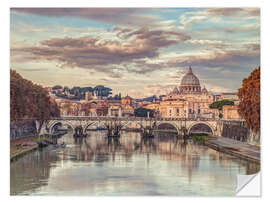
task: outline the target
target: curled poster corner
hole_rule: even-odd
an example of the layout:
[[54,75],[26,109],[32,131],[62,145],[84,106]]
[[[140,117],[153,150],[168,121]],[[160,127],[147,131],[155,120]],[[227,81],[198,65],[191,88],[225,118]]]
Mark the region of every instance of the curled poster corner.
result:
[[261,187],[260,180],[261,176],[260,172],[255,174],[249,175],[237,175],[237,183],[236,196],[250,196],[259,197],[261,194]]

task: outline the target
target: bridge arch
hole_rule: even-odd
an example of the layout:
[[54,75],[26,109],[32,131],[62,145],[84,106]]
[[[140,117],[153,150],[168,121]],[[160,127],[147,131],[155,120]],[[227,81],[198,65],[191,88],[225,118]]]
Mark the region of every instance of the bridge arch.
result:
[[210,123],[206,122],[198,121],[200,122],[195,122],[190,125],[188,129],[188,134],[192,133],[192,130],[194,133],[194,131],[215,135],[215,132],[214,128]]
[[104,127],[105,129],[106,125],[105,127],[105,122],[104,121],[98,122],[100,121],[94,121],[87,123],[83,128],[83,133],[86,133],[88,128],[88,127],[93,126],[100,127]]
[[177,132],[177,134],[180,134],[180,130],[178,126],[174,123],[170,122],[161,122],[157,123],[157,125],[156,129],[158,130],[161,126],[162,125],[168,125],[173,127]]
[[52,134],[53,132],[54,127],[58,124],[65,125],[67,125],[71,127],[73,131],[73,133],[75,128],[72,123],[68,121],[63,121],[65,120],[61,121],[57,120],[56,121],[52,121],[52,123],[50,123],[49,128],[49,133]]

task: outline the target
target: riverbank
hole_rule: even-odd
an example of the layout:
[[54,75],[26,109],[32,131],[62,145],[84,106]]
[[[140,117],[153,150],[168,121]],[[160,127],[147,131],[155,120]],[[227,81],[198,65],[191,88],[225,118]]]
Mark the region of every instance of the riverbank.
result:
[[44,137],[39,138],[36,136],[32,136],[30,137],[17,139],[10,142],[10,160],[11,162],[24,155],[30,152],[37,150],[39,147],[38,143],[39,141],[43,141],[52,142],[52,140],[48,138]]
[[36,138],[36,136],[32,136],[30,137],[17,139],[10,142],[10,160],[11,162],[15,160],[19,157],[22,156],[27,153],[31,151],[33,151],[37,149],[38,147],[38,143],[31,141]]
[[260,164],[260,148],[259,146],[255,146],[235,140],[223,137],[214,137],[205,142],[205,145],[218,151],[226,153],[245,160],[254,162],[258,164]]

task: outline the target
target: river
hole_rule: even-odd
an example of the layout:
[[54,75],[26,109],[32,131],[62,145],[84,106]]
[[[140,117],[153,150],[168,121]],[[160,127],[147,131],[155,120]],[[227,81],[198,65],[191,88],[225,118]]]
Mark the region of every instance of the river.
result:
[[184,141],[168,135],[161,135],[149,140],[141,139],[140,134],[133,132],[122,132],[121,136],[119,140],[108,139],[105,134],[105,131],[90,132],[87,138],[75,140],[70,132],[58,140],[67,143],[66,148],[56,148],[52,146],[27,154],[10,164],[10,183],[11,195],[80,195],[103,196],[107,195],[112,196],[157,195],[180,196],[234,196],[237,183],[237,174],[249,174],[256,173],[259,169],[258,165],[244,161],[226,154],[216,151],[205,146],[194,143],[191,140],[184,144]]

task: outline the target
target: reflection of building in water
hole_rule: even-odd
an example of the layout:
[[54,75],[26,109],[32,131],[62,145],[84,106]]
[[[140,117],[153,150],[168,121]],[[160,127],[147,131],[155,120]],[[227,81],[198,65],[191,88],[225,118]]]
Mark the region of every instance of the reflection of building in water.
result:
[[[225,168],[232,168],[239,165],[239,160],[232,160],[231,157],[206,147],[189,142],[185,143],[183,139],[177,139],[172,136],[158,136],[152,139],[142,139],[139,133],[130,133],[123,135],[118,139],[109,139],[105,136],[104,131],[99,131],[95,132],[91,132],[90,136],[86,138],[81,138],[76,141],[76,147],[65,149],[67,155],[75,160],[95,162],[106,162],[110,161],[115,162],[115,160],[124,162],[131,161],[132,156],[135,154],[143,154],[146,158],[147,164],[151,164],[151,157],[154,155],[159,155],[163,161],[178,161],[183,169],[187,170],[190,182],[192,179],[192,173],[199,170],[200,166],[201,158],[206,157]],[[248,174],[257,170],[259,165],[250,163],[250,165],[246,168]],[[74,143],[73,137],[69,137],[70,140],[64,140],[68,143]],[[243,160],[242,166],[246,166],[247,162]],[[242,170],[241,164],[239,167],[239,174]]]
[[[26,192],[30,190],[37,190],[38,188],[47,185],[46,181],[54,180],[59,174],[63,176],[65,172],[70,171],[72,165],[79,166],[94,166],[91,164],[85,164],[85,162],[95,162],[99,165],[106,165],[102,162],[109,162],[107,166],[120,166],[125,170],[129,170],[129,163],[134,163],[134,169],[146,167],[151,178],[160,173],[164,169],[169,172],[174,174],[170,174],[173,178],[177,176],[183,176],[188,177],[187,181],[194,182],[194,180],[211,181],[213,185],[224,183],[229,176],[235,176],[239,167],[239,173],[248,174],[258,172],[259,166],[245,161],[240,161],[224,154],[208,148],[204,146],[197,145],[190,142],[185,143],[181,140],[169,135],[159,136],[152,139],[141,139],[140,133],[123,133],[119,140],[107,139],[104,131],[96,131],[86,138],[74,140],[72,133],[64,136],[59,140],[59,144],[63,141],[68,144],[66,148],[56,149],[47,148],[43,150],[28,154],[17,161],[11,163],[11,194]],[[64,176],[67,181],[71,183],[70,172],[68,176]],[[77,175],[83,179],[81,171],[76,171]],[[158,168],[157,164],[166,168]],[[103,170],[110,170],[106,166]],[[55,170],[50,166],[56,166]],[[100,168],[97,168],[98,175]],[[89,175],[87,170],[85,175]],[[82,167],[73,167],[77,169]],[[64,179],[60,179],[65,183]]]

